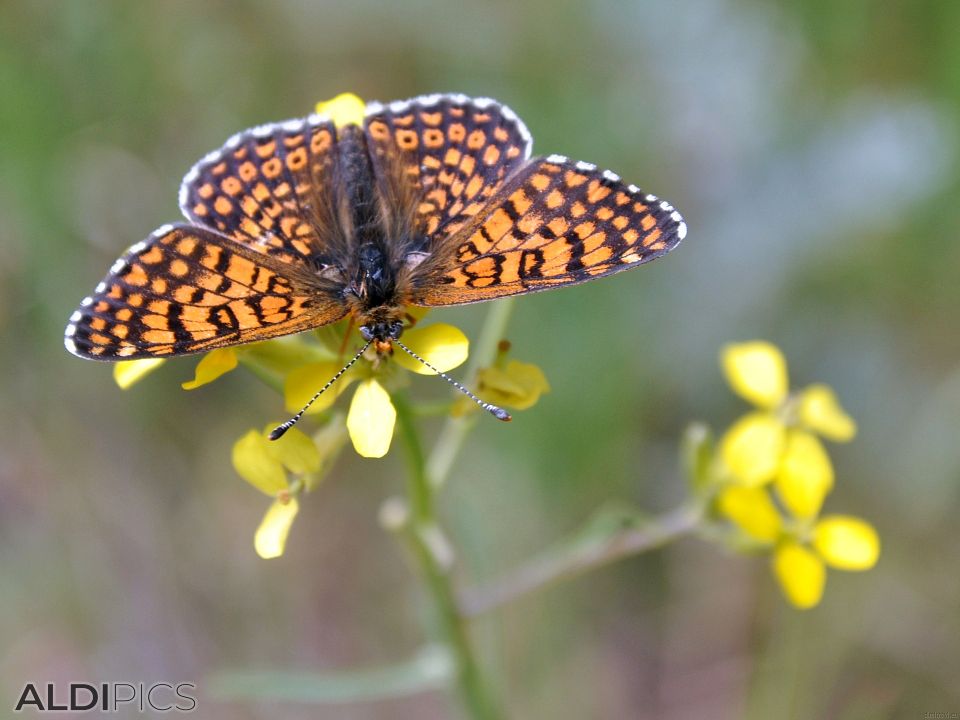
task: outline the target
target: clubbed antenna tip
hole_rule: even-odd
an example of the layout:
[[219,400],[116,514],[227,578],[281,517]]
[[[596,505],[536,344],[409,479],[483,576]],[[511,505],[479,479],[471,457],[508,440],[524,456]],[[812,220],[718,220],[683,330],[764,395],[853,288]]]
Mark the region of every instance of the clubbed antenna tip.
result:
[[297,423],[306,411],[319,397],[324,392],[340,378],[363,354],[373,341],[370,340],[357,352],[355,356],[320,389],[315,394],[296,415],[275,428],[270,433],[268,437],[272,441],[278,440],[292,427]]
[[397,345],[412,357],[436,373],[442,378],[472,400],[483,409],[491,413],[493,416],[502,421],[510,421],[512,418],[509,413],[502,408],[491,403],[485,402],[461,384],[446,374],[435,367],[398,340],[393,340]]

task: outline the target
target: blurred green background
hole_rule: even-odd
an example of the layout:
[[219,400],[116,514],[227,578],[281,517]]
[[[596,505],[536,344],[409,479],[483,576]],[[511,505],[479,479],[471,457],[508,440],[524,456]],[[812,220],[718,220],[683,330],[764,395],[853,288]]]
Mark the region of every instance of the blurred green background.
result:
[[[325,670],[403,660],[422,642],[422,600],[401,552],[375,519],[382,500],[403,490],[401,448],[381,461],[362,461],[349,451],[301,511],[283,559],[262,562],[252,551],[252,534],[267,503],[229,467],[230,444],[245,430],[282,417],[279,399],[243,371],[189,395],[178,390],[195,361],[174,361],[126,393],[115,388],[107,365],[81,362],[62,350],[65,319],[123,249],[177,216],[177,184],[192,162],[244,126],[306,114],[315,102],[346,90],[384,101],[440,90],[492,96],[512,106],[532,130],[537,154],[559,153],[607,166],[683,211],[691,233],[676,253],[638,272],[519,300],[509,333],[517,357],[543,367],[554,391],[509,426],[480,422],[443,497],[445,521],[460,548],[463,581],[493,578],[578,526],[600,502],[615,498],[663,511],[685,492],[676,457],[680,431],[693,418],[722,428],[744,409],[722,383],[716,357],[723,342],[765,337],[785,349],[794,385],[828,381],[862,428],[856,442],[835,449],[838,484],[825,509],[871,519],[885,543],[879,567],[866,574],[831,573],[822,606],[802,614],[784,603],[763,559],[733,556],[693,539],[528,597],[474,625],[485,666],[516,718],[919,718],[928,712],[960,712],[960,398],[958,136],[960,125],[960,3],[940,1],[736,0],[448,3],[441,0],[322,2],[6,2],[0,8],[0,704],[11,709],[26,681],[199,681],[201,718],[447,718],[453,711],[442,693],[353,706],[220,705],[204,697],[202,678],[224,668]],[[435,313],[474,336],[486,310],[478,307]],[[435,382],[418,378],[415,392],[440,394]]]

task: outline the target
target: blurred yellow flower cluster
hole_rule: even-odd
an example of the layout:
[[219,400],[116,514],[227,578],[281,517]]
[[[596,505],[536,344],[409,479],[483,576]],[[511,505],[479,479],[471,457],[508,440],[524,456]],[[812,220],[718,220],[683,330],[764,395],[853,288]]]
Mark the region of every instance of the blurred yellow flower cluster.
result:
[[837,442],[849,441],[856,435],[856,424],[842,408],[831,388],[818,383],[790,394],[786,361],[778,348],[768,342],[756,341],[729,345],[721,352],[721,365],[731,389],[756,407],[733,424],[720,440],[710,467],[711,482],[717,487],[717,509],[753,542],[772,550],[774,572],[789,602],[800,608],[810,608],[820,603],[826,579],[826,566],[847,570],[866,570],[874,566],[879,556],[879,538],[873,527],[862,519],[844,515],[819,516],[823,502],[834,486],[834,468],[820,437]]

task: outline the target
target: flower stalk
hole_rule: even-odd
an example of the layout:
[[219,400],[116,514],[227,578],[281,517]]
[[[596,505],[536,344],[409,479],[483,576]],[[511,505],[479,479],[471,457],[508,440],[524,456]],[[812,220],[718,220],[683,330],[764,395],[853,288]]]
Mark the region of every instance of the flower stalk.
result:
[[[472,414],[460,416],[450,416],[446,421],[434,446],[426,465],[426,475],[432,488],[436,491],[441,488],[449,476],[455,461],[468,434],[477,420]],[[480,369],[490,365],[496,355],[498,346],[504,336],[512,313],[514,302],[514,298],[507,298],[492,304],[475,347],[471,353],[464,376],[468,382],[476,378]]]
[[406,446],[408,461],[408,481],[407,485],[409,512],[391,512],[397,522],[394,528],[405,543],[432,602],[435,628],[439,640],[448,651],[453,661],[453,677],[456,693],[471,720],[494,720],[502,716],[496,706],[481,672],[465,621],[457,604],[450,576],[453,556],[435,517],[435,489],[428,480],[422,445],[411,405],[404,394],[396,394],[394,398],[402,438]]
[[695,531],[700,527],[704,513],[702,503],[690,502],[654,518],[645,517],[634,510],[614,509],[602,510],[578,533],[487,586],[465,592],[460,599],[461,610],[467,617],[481,615],[559,582],[573,578],[626,557],[656,549]]

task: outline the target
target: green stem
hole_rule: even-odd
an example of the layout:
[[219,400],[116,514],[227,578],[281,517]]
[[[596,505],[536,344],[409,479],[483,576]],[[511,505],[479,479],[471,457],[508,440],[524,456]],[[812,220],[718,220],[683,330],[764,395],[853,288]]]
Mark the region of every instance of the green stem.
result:
[[206,695],[218,701],[293,702],[313,704],[350,703],[399,698],[445,687],[451,678],[451,662],[444,649],[428,645],[409,660],[389,666],[357,669],[328,674],[264,671],[229,671],[219,672],[206,678],[203,685]]
[[408,490],[411,514],[397,529],[406,542],[432,599],[437,633],[454,662],[455,688],[462,704],[471,720],[495,720],[501,717],[482,677],[464,620],[459,611],[450,576],[452,552],[437,523],[435,515],[434,490],[428,481],[422,446],[409,401],[401,392],[394,396],[401,435],[407,447],[409,468]]
[[[458,417],[449,417],[444,426],[426,464],[426,474],[433,489],[437,490],[444,484],[450,473],[456,458],[469,432],[476,420],[475,414],[465,414]],[[470,354],[470,360],[464,374],[464,384],[469,387],[475,380],[478,372],[481,368],[491,365],[495,358],[498,346],[504,335],[513,309],[514,298],[507,298],[492,303],[490,311],[487,316],[479,338]]]
[[684,535],[692,533],[700,527],[704,510],[701,501],[693,501],[654,518],[643,517],[635,511],[614,510],[600,513],[580,532],[489,585],[463,594],[458,604],[465,616],[480,615],[557,582],[572,578],[620,559],[658,548]]
[[425,458],[414,418],[415,411],[405,391],[394,392],[392,399],[397,412],[400,433],[406,447],[408,468],[407,479],[407,495],[412,507],[414,524],[431,522],[434,515],[434,497],[428,482],[425,467]]

